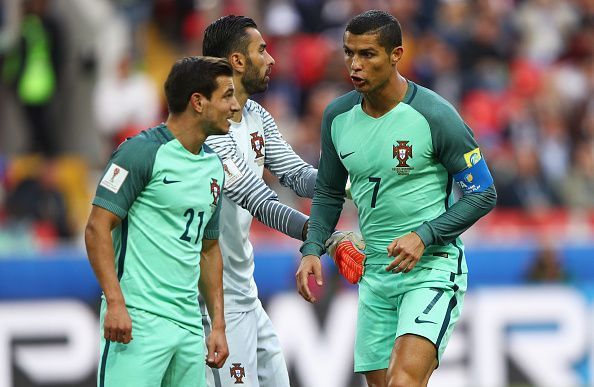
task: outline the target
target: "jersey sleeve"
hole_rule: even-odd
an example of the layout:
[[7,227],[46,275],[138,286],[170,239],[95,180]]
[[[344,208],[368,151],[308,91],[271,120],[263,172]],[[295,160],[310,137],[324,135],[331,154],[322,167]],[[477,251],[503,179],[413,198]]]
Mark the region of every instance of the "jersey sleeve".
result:
[[212,216],[208,222],[205,227],[203,238],[206,239],[214,240],[219,238],[219,226],[220,214],[223,203],[222,199],[219,199],[216,207],[214,212]]
[[261,177],[257,176],[247,165],[244,159],[237,154],[235,140],[229,135],[211,136],[207,139],[207,144],[218,154],[222,161],[226,176],[223,191],[225,195],[237,205],[247,210],[257,219],[266,225],[298,240],[302,240],[302,232],[307,216],[296,210],[279,202],[277,194],[271,190]]
[[277,126],[275,121],[269,112],[254,102],[251,102],[258,108],[262,120],[266,145],[265,166],[272,173],[279,178],[280,184],[293,190],[298,196],[312,198],[314,193],[314,189],[317,175],[317,171],[314,167],[302,160],[285,140],[282,136]]
[[157,150],[160,144],[140,137],[135,137],[126,141],[112,154],[99,184],[92,204],[103,208],[123,219],[127,216],[128,211],[138,196],[150,180]]
[[324,243],[334,229],[339,219],[343,207],[345,194],[345,187],[348,177],[348,173],[339,158],[332,139],[332,122],[337,113],[331,104],[324,113],[322,121],[322,128],[321,153],[315,189],[315,194],[313,199],[306,241],[301,246],[300,250],[303,255],[314,255],[321,256],[325,250]]
[[446,101],[432,105],[438,107],[425,114],[431,128],[433,147],[436,157],[454,180],[462,189],[463,195],[458,202],[447,208],[445,212],[435,219],[424,223],[415,231],[427,247],[432,244],[444,245],[450,243],[495,206],[497,197],[492,177],[471,130],[464,122],[456,110]]

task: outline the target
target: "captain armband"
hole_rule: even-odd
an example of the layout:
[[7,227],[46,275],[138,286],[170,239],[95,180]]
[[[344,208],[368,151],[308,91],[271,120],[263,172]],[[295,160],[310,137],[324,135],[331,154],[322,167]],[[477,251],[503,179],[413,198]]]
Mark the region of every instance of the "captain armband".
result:
[[466,169],[455,174],[454,177],[455,182],[460,186],[464,194],[483,192],[489,188],[494,182],[490,172],[484,159],[482,157],[478,162]]

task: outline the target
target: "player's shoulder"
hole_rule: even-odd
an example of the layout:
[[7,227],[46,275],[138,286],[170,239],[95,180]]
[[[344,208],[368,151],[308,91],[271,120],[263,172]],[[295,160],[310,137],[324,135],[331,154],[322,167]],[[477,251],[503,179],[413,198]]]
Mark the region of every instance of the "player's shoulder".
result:
[[244,107],[243,115],[244,114],[261,116],[260,117],[270,116],[270,114],[264,107],[254,100],[248,99]]
[[128,138],[117,147],[116,152],[123,153],[132,153],[136,155],[145,155],[156,152],[159,147],[174,139],[173,135],[169,131],[163,124],[147,129],[132,137]]
[[330,120],[339,115],[345,112],[349,111],[355,106],[361,103],[362,99],[362,95],[357,91],[353,90],[334,99],[326,108],[324,114],[326,118]]
[[412,107],[424,116],[429,121],[451,118],[456,118],[460,116],[453,105],[443,97],[434,91],[410,81],[408,87],[412,89],[407,93],[407,97],[404,102]]
[[223,164],[222,158],[221,157],[209,144],[205,143],[204,142],[203,147],[205,157],[211,158]]

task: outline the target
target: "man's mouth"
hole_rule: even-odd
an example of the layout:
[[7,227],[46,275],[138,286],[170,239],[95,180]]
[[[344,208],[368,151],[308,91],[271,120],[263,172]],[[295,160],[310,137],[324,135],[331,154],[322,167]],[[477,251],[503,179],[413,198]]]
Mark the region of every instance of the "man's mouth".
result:
[[358,87],[365,83],[365,81],[364,79],[357,76],[351,75],[351,79],[353,84],[357,87]]

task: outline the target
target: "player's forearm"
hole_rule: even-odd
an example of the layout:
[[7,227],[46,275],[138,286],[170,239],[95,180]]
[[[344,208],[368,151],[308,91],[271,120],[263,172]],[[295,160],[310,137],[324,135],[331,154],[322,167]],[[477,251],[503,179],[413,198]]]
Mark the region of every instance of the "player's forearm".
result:
[[440,216],[428,222],[424,222],[415,232],[419,235],[425,246],[434,245],[446,245],[455,239],[482,217],[492,210],[496,206],[497,194],[493,184],[488,189],[483,192],[464,195],[461,199],[449,208]]
[[225,328],[222,278],[223,266],[221,252],[218,244],[218,240],[210,240],[204,239],[200,263],[201,273],[199,281],[199,289],[205,301],[212,324],[212,328]]
[[293,173],[288,173],[279,179],[280,183],[284,186],[291,188],[298,196],[302,197],[313,198],[317,174],[317,170],[307,164],[307,167],[299,169]]
[[85,230],[85,241],[88,258],[98,281],[102,289],[108,304],[125,303],[124,298],[115,269],[113,243],[110,229],[89,221]]
[[308,224],[307,237],[306,241],[302,245],[300,249],[303,256],[308,255],[312,255],[321,256],[325,251],[324,244],[335,228],[338,222],[342,209],[345,198],[341,195],[332,194],[316,188],[316,194],[312,203],[311,212]]
[[260,221],[269,227],[281,232],[297,240],[303,240],[303,230],[308,218],[306,215],[290,207],[279,202],[275,199],[271,198],[269,200],[265,200],[257,210],[255,216]]

